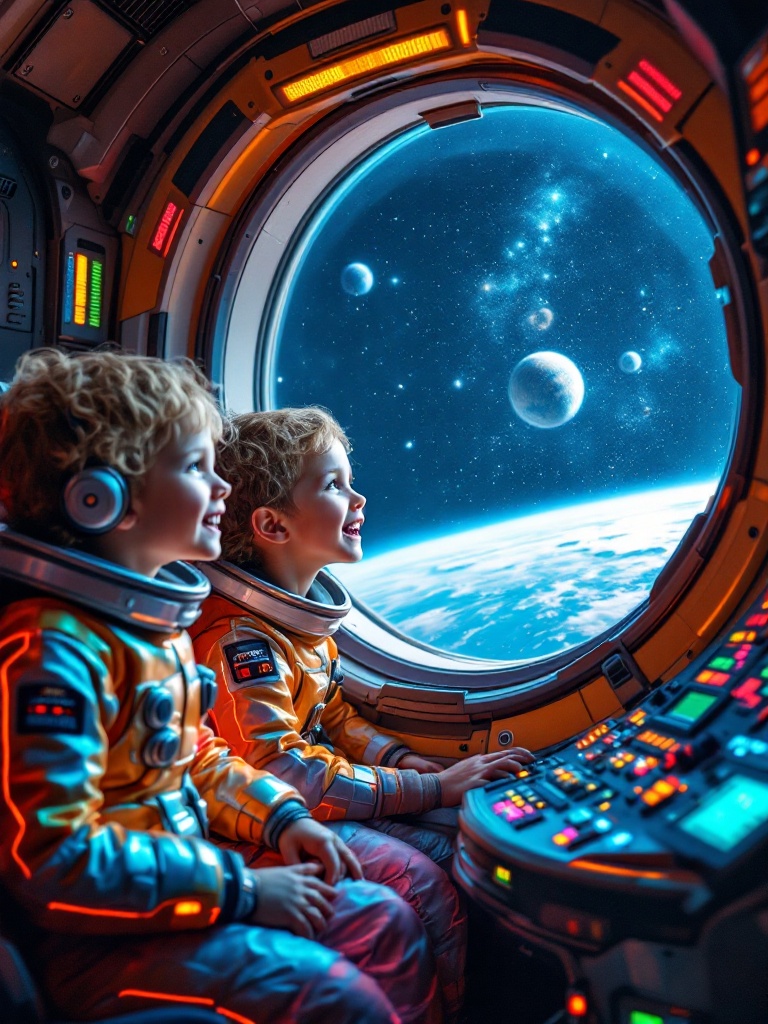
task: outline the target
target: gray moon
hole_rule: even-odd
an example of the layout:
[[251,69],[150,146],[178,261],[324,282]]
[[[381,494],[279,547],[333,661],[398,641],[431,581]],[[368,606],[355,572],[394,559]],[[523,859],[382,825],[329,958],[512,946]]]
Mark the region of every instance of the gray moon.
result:
[[516,415],[530,425],[544,429],[550,429],[561,426],[571,420],[579,410],[583,402],[585,387],[582,375],[575,363],[560,353],[549,351],[542,351],[529,354],[517,364],[511,374],[508,389],[509,400]]

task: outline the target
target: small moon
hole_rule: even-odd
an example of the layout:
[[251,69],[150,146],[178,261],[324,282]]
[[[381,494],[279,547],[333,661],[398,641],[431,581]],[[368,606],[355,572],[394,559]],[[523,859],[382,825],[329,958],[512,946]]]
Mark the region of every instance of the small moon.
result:
[[619,357],[618,364],[621,371],[627,374],[634,374],[640,371],[642,364],[642,358],[636,351],[628,350]]
[[373,273],[367,265],[359,262],[352,262],[344,267],[341,274],[341,284],[344,291],[351,296],[358,297],[367,294],[373,286],[374,282]]
[[542,307],[537,310],[529,314],[526,319],[528,324],[535,329],[541,331],[547,330],[551,325],[554,319],[554,313],[549,307]]
[[585,388],[583,377],[577,366],[567,357],[560,353],[549,351],[540,351],[528,355],[517,364],[511,374],[508,389],[509,400],[515,413],[525,422],[532,426],[547,429],[558,427],[570,421],[580,409],[584,398]]

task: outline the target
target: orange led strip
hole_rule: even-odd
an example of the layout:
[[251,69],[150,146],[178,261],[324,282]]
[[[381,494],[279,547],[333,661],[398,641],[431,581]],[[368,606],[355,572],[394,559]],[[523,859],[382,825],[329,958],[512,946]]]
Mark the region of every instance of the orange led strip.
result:
[[333,87],[345,81],[377,70],[384,67],[403,62],[428,53],[444,50],[451,47],[451,40],[446,30],[441,29],[413,37],[402,41],[384,46],[325,68],[282,87],[283,97],[291,103]]
[[471,43],[471,37],[469,29],[467,13],[465,9],[458,9],[456,13],[456,18],[458,34],[462,45],[467,46]]
[[640,106],[650,114],[655,120],[659,122],[663,121],[663,117],[656,108],[652,106],[649,102],[634,89],[621,79],[617,83],[619,88],[629,96]]
[[17,633],[8,638],[6,646],[21,638],[23,642],[19,649],[3,665],[0,674],[0,685],[2,689],[2,748],[3,752],[2,771],[2,779],[3,795],[6,803],[19,826],[19,830],[11,848],[11,853],[26,879],[31,879],[31,870],[22,859],[18,850],[26,830],[26,821],[11,796],[10,787],[10,753],[9,696],[8,673],[13,664],[29,650],[31,642],[30,633]]

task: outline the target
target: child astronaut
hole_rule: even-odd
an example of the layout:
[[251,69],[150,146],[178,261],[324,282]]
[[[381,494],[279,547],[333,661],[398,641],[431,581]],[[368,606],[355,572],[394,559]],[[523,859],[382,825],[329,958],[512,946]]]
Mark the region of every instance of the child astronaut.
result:
[[215,590],[192,631],[197,657],[215,671],[221,681],[212,717],[216,731],[252,766],[267,768],[300,791],[317,818],[329,821],[360,859],[366,876],[394,887],[420,912],[432,942],[448,1020],[456,1018],[462,998],[466,923],[454,886],[436,862],[448,863],[452,852],[452,831],[423,826],[425,811],[456,807],[465,791],[517,771],[533,757],[521,748],[467,759],[447,769],[412,752],[401,740],[365,721],[345,698],[339,686],[338,652],[332,636],[350,609],[348,594],[322,567],[332,562],[355,562],[363,556],[360,536],[365,500],[352,486],[348,441],[338,423],[323,409],[313,407],[246,414],[233,417],[231,438],[220,450],[221,466],[234,488],[222,525],[223,560],[202,567]]
[[359,864],[340,839],[312,819],[294,787],[241,761],[201,721],[216,697],[213,674],[196,666],[186,628],[210,588],[197,570],[175,559],[213,559],[220,553],[219,523],[230,488],[214,469],[214,448],[222,424],[204,379],[192,365],[102,353],[74,356],[47,349],[22,357],[11,389],[0,398],[0,496],[9,524],[0,528],[0,725],[2,729],[0,815],[0,882],[29,920],[39,982],[57,1013],[84,1020],[179,1003],[205,1007],[237,1021],[376,1022],[437,1020],[432,961],[419,918],[389,890],[359,880]]

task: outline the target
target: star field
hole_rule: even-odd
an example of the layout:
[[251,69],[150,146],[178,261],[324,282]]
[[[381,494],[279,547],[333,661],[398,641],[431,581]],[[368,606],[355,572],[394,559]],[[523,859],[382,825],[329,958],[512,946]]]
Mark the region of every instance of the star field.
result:
[[[443,533],[477,519],[500,520],[517,513],[605,495],[718,478],[726,465],[739,393],[729,370],[722,312],[708,269],[712,241],[691,200],[656,161],[618,131],[591,119],[545,108],[509,107],[486,111],[482,119],[435,130],[417,130],[388,157],[386,149],[342,195],[305,251],[280,326],[273,397],[274,405],[323,404],[334,413],[353,439],[356,481],[367,496],[366,550],[389,545],[395,537]],[[510,374],[522,357],[541,350],[561,352],[576,364],[585,382],[585,400],[572,420],[552,430],[530,426],[516,415],[507,396]],[[367,295],[350,295],[341,287],[341,275],[352,262],[369,267],[374,283]],[[629,349],[642,358],[638,372],[621,372],[618,359]]]

